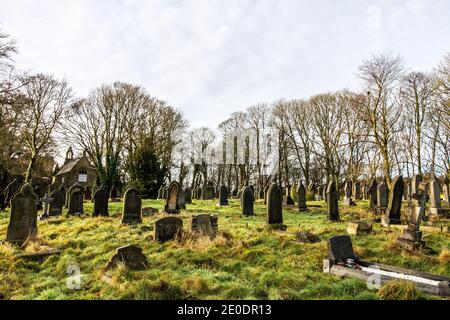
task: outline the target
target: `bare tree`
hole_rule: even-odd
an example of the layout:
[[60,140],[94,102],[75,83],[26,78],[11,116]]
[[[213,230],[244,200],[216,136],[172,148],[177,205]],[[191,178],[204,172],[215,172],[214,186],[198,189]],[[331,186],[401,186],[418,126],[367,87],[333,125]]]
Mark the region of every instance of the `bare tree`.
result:
[[388,183],[391,184],[391,176],[393,152],[392,144],[397,133],[401,131],[401,127],[399,123],[401,112],[396,98],[398,82],[401,76],[402,66],[402,61],[400,57],[391,57],[382,55],[373,57],[371,60],[365,61],[359,69],[359,75],[365,86],[368,93],[368,98],[363,100],[355,110],[359,118],[367,124],[370,128],[372,141],[377,147],[383,159],[383,172]]
[[58,80],[51,76],[42,74],[23,77],[24,86],[20,89],[21,97],[15,102],[21,105],[20,126],[20,130],[21,134],[29,153],[29,160],[25,178],[28,182],[31,179],[33,170],[36,162],[41,152],[51,141],[52,135],[59,124],[62,118],[64,110],[69,105],[72,91],[65,80]]

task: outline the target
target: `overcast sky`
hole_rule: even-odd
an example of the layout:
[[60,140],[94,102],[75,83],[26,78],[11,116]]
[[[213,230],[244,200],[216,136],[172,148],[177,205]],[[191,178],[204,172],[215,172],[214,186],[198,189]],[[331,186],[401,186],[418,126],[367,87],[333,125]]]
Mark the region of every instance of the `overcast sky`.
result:
[[271,102],[283,98],[300,98],[323,92],[345,88],[356,89],[360,87],[355,73],[362,61],[376,53],[400,54],[409,68],[425,71],[430,70],[450,49],[450,0],[325,1],[273,0],[190,0],[0,0],[0,28],[17,39],[20,53],[16,58],[17,67],[23,70],[48,73],[67,78],[78,95],[85,95],[91,89],[105,83],[124,81],[144,86],[151,94],[182,110],[193,126],[216,126],[233,112],[263,101]]

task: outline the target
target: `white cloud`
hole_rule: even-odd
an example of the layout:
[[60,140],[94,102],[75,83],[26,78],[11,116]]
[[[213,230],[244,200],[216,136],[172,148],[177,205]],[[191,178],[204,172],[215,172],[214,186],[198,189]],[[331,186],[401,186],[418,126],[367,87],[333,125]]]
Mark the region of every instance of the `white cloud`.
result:
[[403,55],[408,66],[422,70],[431,68],[449,49],[448,45],[450,4],[444,0],[387,1],[347,2],[324,1],[227,0],[147,0],[64,0],[3,0],[0,5],[0,22],[3,30],[15,36],[19,40],[20,54],[16,59],[18,68],[66,76],[79,94],[86,94],[90,89],[107,82],[121,80],[143,85],[151,94],[167,101],[184,112],[194,125],[215,126],[233,112],[262,101],[273,101],[280,98],[305,97],[316,93],[348,87],[357,89],[358,83],[355,73],[361,61],[377,53],[390,53]]

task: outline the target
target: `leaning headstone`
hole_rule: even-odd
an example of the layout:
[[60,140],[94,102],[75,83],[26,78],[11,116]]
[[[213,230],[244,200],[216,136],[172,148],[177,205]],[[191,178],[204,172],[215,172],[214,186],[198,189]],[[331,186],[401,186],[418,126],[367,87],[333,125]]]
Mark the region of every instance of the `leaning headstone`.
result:
[[[105,269],[108,270],[116,267],[120,264],[124,264],[128,268],[131,270],[144,270],[147,266],[147,261],[146,256],[142,253],[142,249],[136,246],[129,245],[131,246],[125,246],[117,249],[116,253],[110,260],[107,265]],[[105,190],[108,195],[109,199],[109,193]]]
[[141,193],[138,189],[134,188],[130,188],[125,192],[124,196],[124,200],[122,218],[122,224],[137,224],[142,223],[142,198]]
[[347,228],[347,233],[350,235],[363,235],[371,233],[373,228],[371,223],[363,221],[358,221],[360,222],[349,222]]
[[160,242],[165,242],[174,239],[177,234],[182,230],[183,226],[183,220],[177,217],[169,216],[170,217],[165,217],[158,220],[154,223],[154,240]]
[[204,215],[190,215],[190,227],[191,231],[194,236],[207,236],[211,238],[215,238],[218,232],[218,216],[214,215],[202,214]]
[[403,177],[400,175],[393,180],[392,185],[392,190],[390,193],[388,206],[386,212],[386,217],[388,220],[388,224],[401,224],[401,213],[404,185]]
[[174,181],[172,182],[171,182],[168,188],[168,194],[166,200],[166,204],[164,210],[166,213],[171,214],[179,214],[180,212],[179,201],[178,199],[180,191],[180,186],[178,182]]
[[377,210],[379,214],[384,214],[386,210],[388,204],[387,189],[386,184],[383,182],[381,182],[377,187]]
[[108,191],[104,188],[99,188],[95,193],[93,197],[94,202],[94,206],[93,215],[95,217],[101,216],[105,217],[109,216],[109,212],[108,208],[109,202],[109,195]]
[[227,206],[229,205],[228,198],[228,190],[226,186],[222,185],[220,188],[219,193],[219,206]]
[[34,238],[37,234],[37,218],[38,210],[37,205],[39,201],[38,196],[34,193],[32,185],[26,182],[21,188],[19,192],[15,193],[14,197],[10,200],[11,206],[10,222],[7,229],[7,234],[6,241],[13,243],[22,244],[29,238]]
[[246,216],[250,216],[254,215],[254,196],[252,191],[250,187],[246,187],[242,193],[241,198],[242,215]]
[[280,187],[276,184],[272,184],[268,189],[267,200],[267,223],[270,225],[283,225],[282,202],[282,192]]
[[70,215],[81,215],[84,213],[83,208],[84,189],[83,188],[79,183],[75,183],[68,191],[68,210],[67,214]]
[[296,193],[297,197],[298,207],[299,211],[302,212],[307,211],[306,193],[306,189],[302,182],[300,182]]
[[329,220],[334,221],[339,221],[340,219],[338,203],[338,191],[336,186],[336,182],[334,180],[329,183],[327,190],[327,204]]

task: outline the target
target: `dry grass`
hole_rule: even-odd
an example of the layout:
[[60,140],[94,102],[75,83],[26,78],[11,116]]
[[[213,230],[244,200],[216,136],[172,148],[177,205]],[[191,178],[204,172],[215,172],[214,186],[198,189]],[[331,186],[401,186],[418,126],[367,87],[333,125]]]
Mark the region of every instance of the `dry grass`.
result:
[[420,298],[413,282],[409,281],[401,280],[393,280],[387,282],[384,286],[380,288],[378,294],[382,300],[415,300]]

